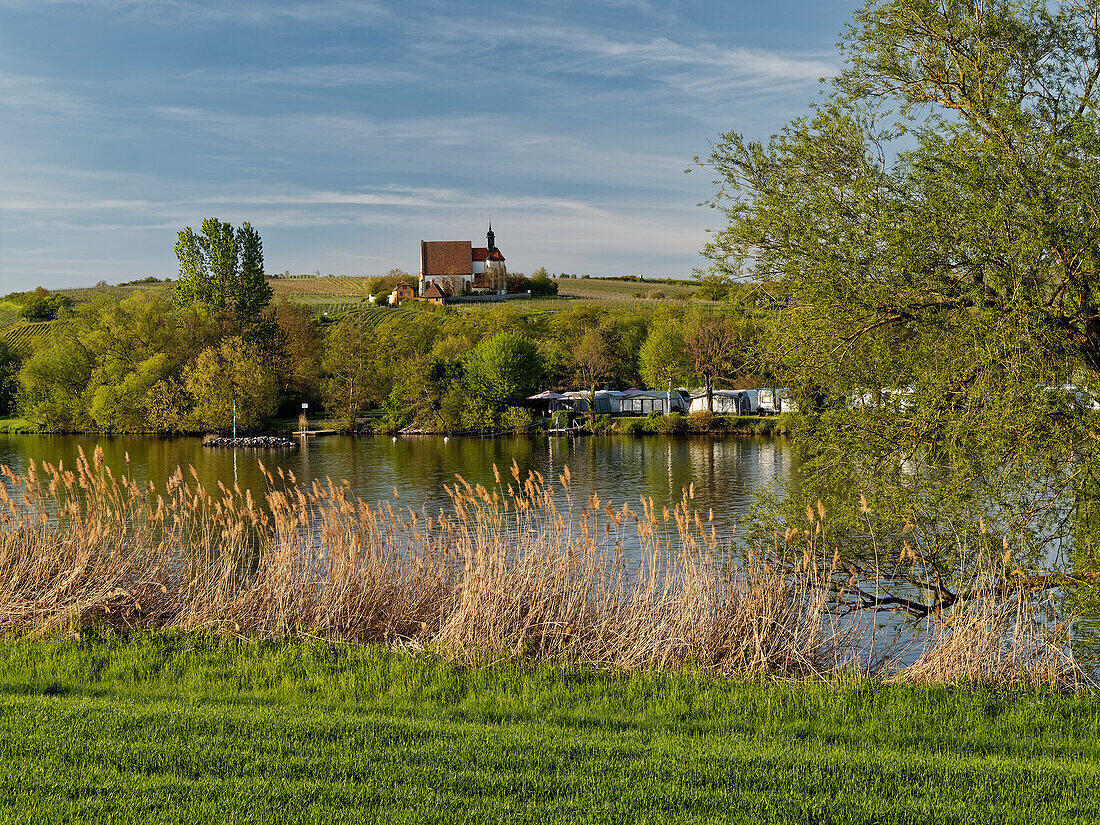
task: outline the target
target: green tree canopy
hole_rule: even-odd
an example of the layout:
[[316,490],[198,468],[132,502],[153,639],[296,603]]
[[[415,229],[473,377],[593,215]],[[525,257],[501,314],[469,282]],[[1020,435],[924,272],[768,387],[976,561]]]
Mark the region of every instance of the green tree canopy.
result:
[[669,393],[671,405],[671,390],[673,385],[686,380],[692,373],[692,368],[685,344],[682,324],[671,319],[663,319],[652,326],[640,352],[640,368],[643,379],[649,388],[663,390]]
[[[815,110],[761,143],[734,132],[724,135],[708,160],[720,190],[713,202],[729,223],[705,248],[719,275],[754,277],[779,299],[771,348],[773,368],[821,402],[824,412],[807,439],[816,478],[829,481],[811,492],[842,490],[828,506],[851,514],[865,537],[871,520],[879,543],[907,555],[896,567],[907,581],[892,604],[916,611],[949,605],[962,596],[960,550],[995,535],[1011,561],[1028,549],[1037,564],[1064,523],[1086,523],[1098,497],[1097,420],[1087,409],[1100,390],[1100,122],[1100,27],[1097,0],[1050,3],[1039,0],[871,0],[856,14],[843,43],[846,67]],[[861,494],[868,500],[855,513],[852,499]],[[1079,546],[1098,546],[1078,532]]]
[[204,220],[197,235],[190,226],[179,232],[175,250],[179,265],[179,277],[176,283],[176,295],[181,304],[200,303],[217,312],[228,312],[242,330],[257,323],[270,303],[274,290],[265,282],[262,242],[259,234],[247,221],[236,230],[231,224],[212,217]]
[[217,334],[210,319],[201,308],[178,308],[165,293],[140,290],[120,300],[104,295],[77,307],[70,319],[56,325],[48,336],[24,362],[20,375],[24,415],[46,428],[72,430],[139,430],[148,426],[149,392],[156,383],[179,375],[185,363]]
[[266,424],[274,414],[278,405],[278,382],[269,358],[257,346],[238,337],[232,336],[202,351],[183,372],[182,382],[191,403],[190,426],[195,429],[228,432],[232,429],[235,403],[237,428],[247,432]]
[[57,293],[50,293],[41,295],[33,295],[19,312],[27,320],[33,322],[47,321],[55,319],[61,311],[72,307],[74,301],[69,296]]
[[502,332],[480,342],[464,359],[465,378],[468,390],[471,395],[483,401],[490,410],[498,412],[507,406],[519,403],[536,392],[542,376],[543,366],[538,349],[530,340],[516,333]]

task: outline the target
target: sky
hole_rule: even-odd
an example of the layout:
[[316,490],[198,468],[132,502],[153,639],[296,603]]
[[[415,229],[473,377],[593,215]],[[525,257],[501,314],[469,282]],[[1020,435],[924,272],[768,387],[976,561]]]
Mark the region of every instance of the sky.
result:
[[721,226],[721,214],[699,205],[716,190],[706,169],[684,172],[727,131],[765,139],[820,97],[819,79],[839,70],[837,42],[856,0],[605,0],[487,3],[422,0],[0,0],[0,292],[177,276],[174,246],[178,230],[212,216],[237,224],[249,220],[262,235],[267,272],[377,275],[394,268],[417,272],[419,240],[470,240],[482,246],[489,217],[510,270],[686,277],[707,263],[699,254],[708,229]]

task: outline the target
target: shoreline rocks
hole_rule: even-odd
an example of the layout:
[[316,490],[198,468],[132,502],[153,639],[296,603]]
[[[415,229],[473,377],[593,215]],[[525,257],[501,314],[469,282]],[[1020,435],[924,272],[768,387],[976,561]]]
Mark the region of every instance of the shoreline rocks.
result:
[[226,436],[219,436],[204,439],[202,443],[203,447],[224,448],[282,449],[292,449],[298,446],[296,442],[289,438],[278,436],[255,436],[234,438]]

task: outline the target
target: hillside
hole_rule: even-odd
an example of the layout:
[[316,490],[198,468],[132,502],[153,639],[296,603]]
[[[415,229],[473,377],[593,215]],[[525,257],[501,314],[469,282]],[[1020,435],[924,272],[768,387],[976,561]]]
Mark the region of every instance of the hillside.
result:
[[[400,316],[367,303],[370,277],[332,276],[273,277],[267,281],[273,287],[275,302],[283,299],[311,307],[316,314],[336,318],[352,312],[363,315],[371,328]],[[577,302],[621,305],[633,302],[678,301],[688,298],[695,292],[696,284],[689,282],[670,284],[594,277],[558,280],[559,296],[515,300],[519,305],[530,307],[537,302],[539,310],[551,312],[568,308]],[[51,322],[29,323],[20,316],[21,305],[13,301],[0,301],[0,340],[22,348],[51,328]],[[143,290],[172,290],[173,283],[161,281],[56,290],[80,304],[103,294],[118,298]],[[476,311],[496,304],[456,304],[461,311]]]

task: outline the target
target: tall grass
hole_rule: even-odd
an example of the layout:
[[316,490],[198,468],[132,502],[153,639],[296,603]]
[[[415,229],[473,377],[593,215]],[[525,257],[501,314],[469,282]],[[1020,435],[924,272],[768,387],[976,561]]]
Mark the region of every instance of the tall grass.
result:
[[[695,666],[719,674],[825,677],[858,668],[866,645],[865,626],[835,611],[836,561],[821,557],[814,530],[791,529],[772,546],[735,554],[718,540],[709,515],[694,510],[690,487],[671,511],[642,498],[639,508],[609,506],[596,497],[574,502],[567,468],[555,484],[514,465],[489,489],[458,478],[448,489],[452,506],[434,516],[390,503],[369,505],[332,481],[299,485],[291,472],[264,470],[270,486],[264,507],[238,487],[204,488],[194,471],[175,473],[161,488],[115,474],[97,449],[90,461],[81,451],[74,469],[32,462],[25,475],[0,466],[0,628],[24,635],[105,624],[122,628],[176,628],[231,635],[300,636],[373,642],[441,653],[463,663],[510,656],[632,669]],[[908,676],[920,680],[1060,681],[1077,672],[1064,640],[1020,613],[1010,616],[992,597],[937,633]],[[628,530],[638,536],[640,556],[623,552]],[[981,649],[979,665],[962,654]]]

